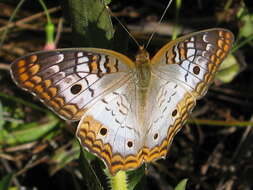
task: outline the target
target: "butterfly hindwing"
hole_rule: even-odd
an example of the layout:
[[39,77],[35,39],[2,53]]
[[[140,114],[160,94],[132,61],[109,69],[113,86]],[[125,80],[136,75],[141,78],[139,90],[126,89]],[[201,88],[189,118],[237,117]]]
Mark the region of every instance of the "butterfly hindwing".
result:
[[181,129],[185,122],[189,114],[195,105],[195,98],[189,93],[188,89],[178,84],[174,81],[168,78],[166,80],[157,76],[153,75],[148,100],[146,123],[145,124],[146,127],[144,145],[144,159],[146,162],[150,162],[159,158],[166,156],[168,148],[177,132]]
[[92,152],[98,155],[106,164],[112,174],[120,170],[127,170],[139,167],[144,162],[150,162],[166,155],[168,146],[172,141],[175,135],[181,128],[195,104],[195,98],[189,93],[187,89],[172,81],[168,81],[153,75],[151,81],[150,87],[147,92],[148,95],[144,109],[141,109],[142,100],[138,97],[142,94],[135,84],[135,79],[132,77],[120,87],[111,92],[106,95],[89,109],[84,115],[79,123],[77,131],[77,136],[82,145]]
[[77,136],[83,146],[90,151],[98,155],[105,162],[108,167],[110,172],[114,174],[119,170],[126,170],[139,167],[143,161],[143,157],[142,150],[145,136],[144,133],[145,128],[143,128],[138,111],[138,98],[136,93],[136,87],[133,79],[130,79],[119,88],[107,94],[90,109],[85,113],[78,126],[77,132]]
[[[133,65],[132,61],[123,55],[120,54],[113,51],[93,48],[77,48],[73,49],[60,49],[52,51],[46,51],[36,52],[17,59],[11,66],[11,70],[12,76],[15,82],[24,89],[29,91],[34,94],[46,105],[64,119],[73,120],[79,120],[83,114],[97,98],[99,99],[103,94],[119,86],[129,74],[130,70]],[[121,62],[128,63],[128,65],[123,63]]]

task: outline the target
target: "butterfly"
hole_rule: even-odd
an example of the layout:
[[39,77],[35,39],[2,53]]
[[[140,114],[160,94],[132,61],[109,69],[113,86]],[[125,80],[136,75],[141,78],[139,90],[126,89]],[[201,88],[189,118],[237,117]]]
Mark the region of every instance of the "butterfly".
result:
[[63,119],[74,121],[80,120],[76,133],[78,139],[84,148],[100,157],[105,163],[112,175],[121,170],[126,170],[138,168],[145,162],[151,162],[160,158],[165,158],[168,148],[177,132],[181,129],[195,105],[197,100],[204,96],[213,80],[220,64],[228,54],[232,46],[234,39],[233,34],[228,30],[220,28],[214,28],[193,33],[179,38],[166,44],[150,60],[149,53],[141,46],[134,61],[122,54],[108,49],[88,48],[57,49],[52,51],[41,51],[29,54],[14,61],[11,65],[11,75],[16,84],[36,96],[48,107]]

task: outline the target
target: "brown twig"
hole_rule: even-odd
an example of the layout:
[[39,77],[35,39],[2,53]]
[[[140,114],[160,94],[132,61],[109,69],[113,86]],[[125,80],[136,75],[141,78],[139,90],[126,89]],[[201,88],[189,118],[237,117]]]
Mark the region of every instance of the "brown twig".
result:
[[[33,15],[20,20],[19,21],[10,23],[5,26],[0,28],[0,32],[5,30],[8,29],[12,28],[12,27],[21,25],[22,26],[23,24],[39,18],[44,15],[45,15],[45,12],[44,11]],[[49,11],[47,12],[52,13],[56,12],[61,9],[61,7],[54,7],[47,10]]]
[[39,159],[34,162],[28,164],[23,168],[16,173],[16,176],[18,176],[22,174],[28,170],[29,169],[35,167],[35,166],[44,162],[47,162],[49,158],[47,157],[49,156],[45,156]]
[[6,152],[14,152],[18,151],[29,150],[34,147],[37,143],[38,142],[32,142],[24,144],[23,144],[12,147],[6,148],[5,149]]
[[4,153],[0,153],[0,159],[10,160],[11,161],[15,161],[13,162],[18,161],[15,159],[17,158],[9,154]]
[[61,17],[59,20],[58,24],[57,29],[55,40],[55,44],[57,48],[57,45],[60,39],[62,31],[63,31],[63,25],[64,19]]
[[9,72],[10,68],[10,65],[8,64],[0,63],[0,70],[8,70]]

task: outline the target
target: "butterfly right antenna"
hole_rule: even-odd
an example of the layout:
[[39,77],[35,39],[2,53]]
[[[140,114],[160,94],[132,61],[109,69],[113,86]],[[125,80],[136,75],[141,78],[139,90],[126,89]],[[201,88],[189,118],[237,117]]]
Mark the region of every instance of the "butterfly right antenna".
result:
[[[165,9],[158,23],[160,24],[163,19],[165,15],[173,0],[170,0]],[[154,35],[157,31],[156,27],[150,36],[145,48],[146,49],[147,49]]]

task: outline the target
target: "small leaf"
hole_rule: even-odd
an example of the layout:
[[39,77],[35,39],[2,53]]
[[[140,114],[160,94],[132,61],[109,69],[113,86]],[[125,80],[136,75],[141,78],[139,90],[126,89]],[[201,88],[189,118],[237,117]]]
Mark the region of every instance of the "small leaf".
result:
[[90,47],[95,47],[106,48],[110,47],[110,40],[112,40],[114,32],[110,16],[108,10],[107,10],[104,2],[100,0],[66,0],[64,5],[65,11],[70,16],[66,18],[70,23],[73,29],[74,36],[74,41],[77,46]]
[[8,190],[12,180],[14,174],[13,173],[9,173],[11,174],[8,174],[1,179],[0,182],[0,190]]
[[217,74],[216,75],[216,79],[217,79],[223,83],[228,83],[232,81],[240,71],[240,66],[237,60],[234,55],[230,54],[229,54],[227,58],[225,59],[221,65]]
[[253,35],[253,29],[252,31],[253,25],[253,14],[250,14],[249,10],[247,8],[243,2],[240,8],[237,12],[237,18],[240,20],[241,24],[239,32],[238,38],[244,37],[246,38],[252,35]]
[[175,188],[175,190],[185,190],[186,188],[187,183],[188,179],[185,179],[181,180]]
[[131,171],[127,172],[128,180],[128,189],[130,190],[134,190],[134,189],[136,186],[141,180],[144,175],[145,170],[145,166],[143,164],[143,166],[139,168],[136,170]]

